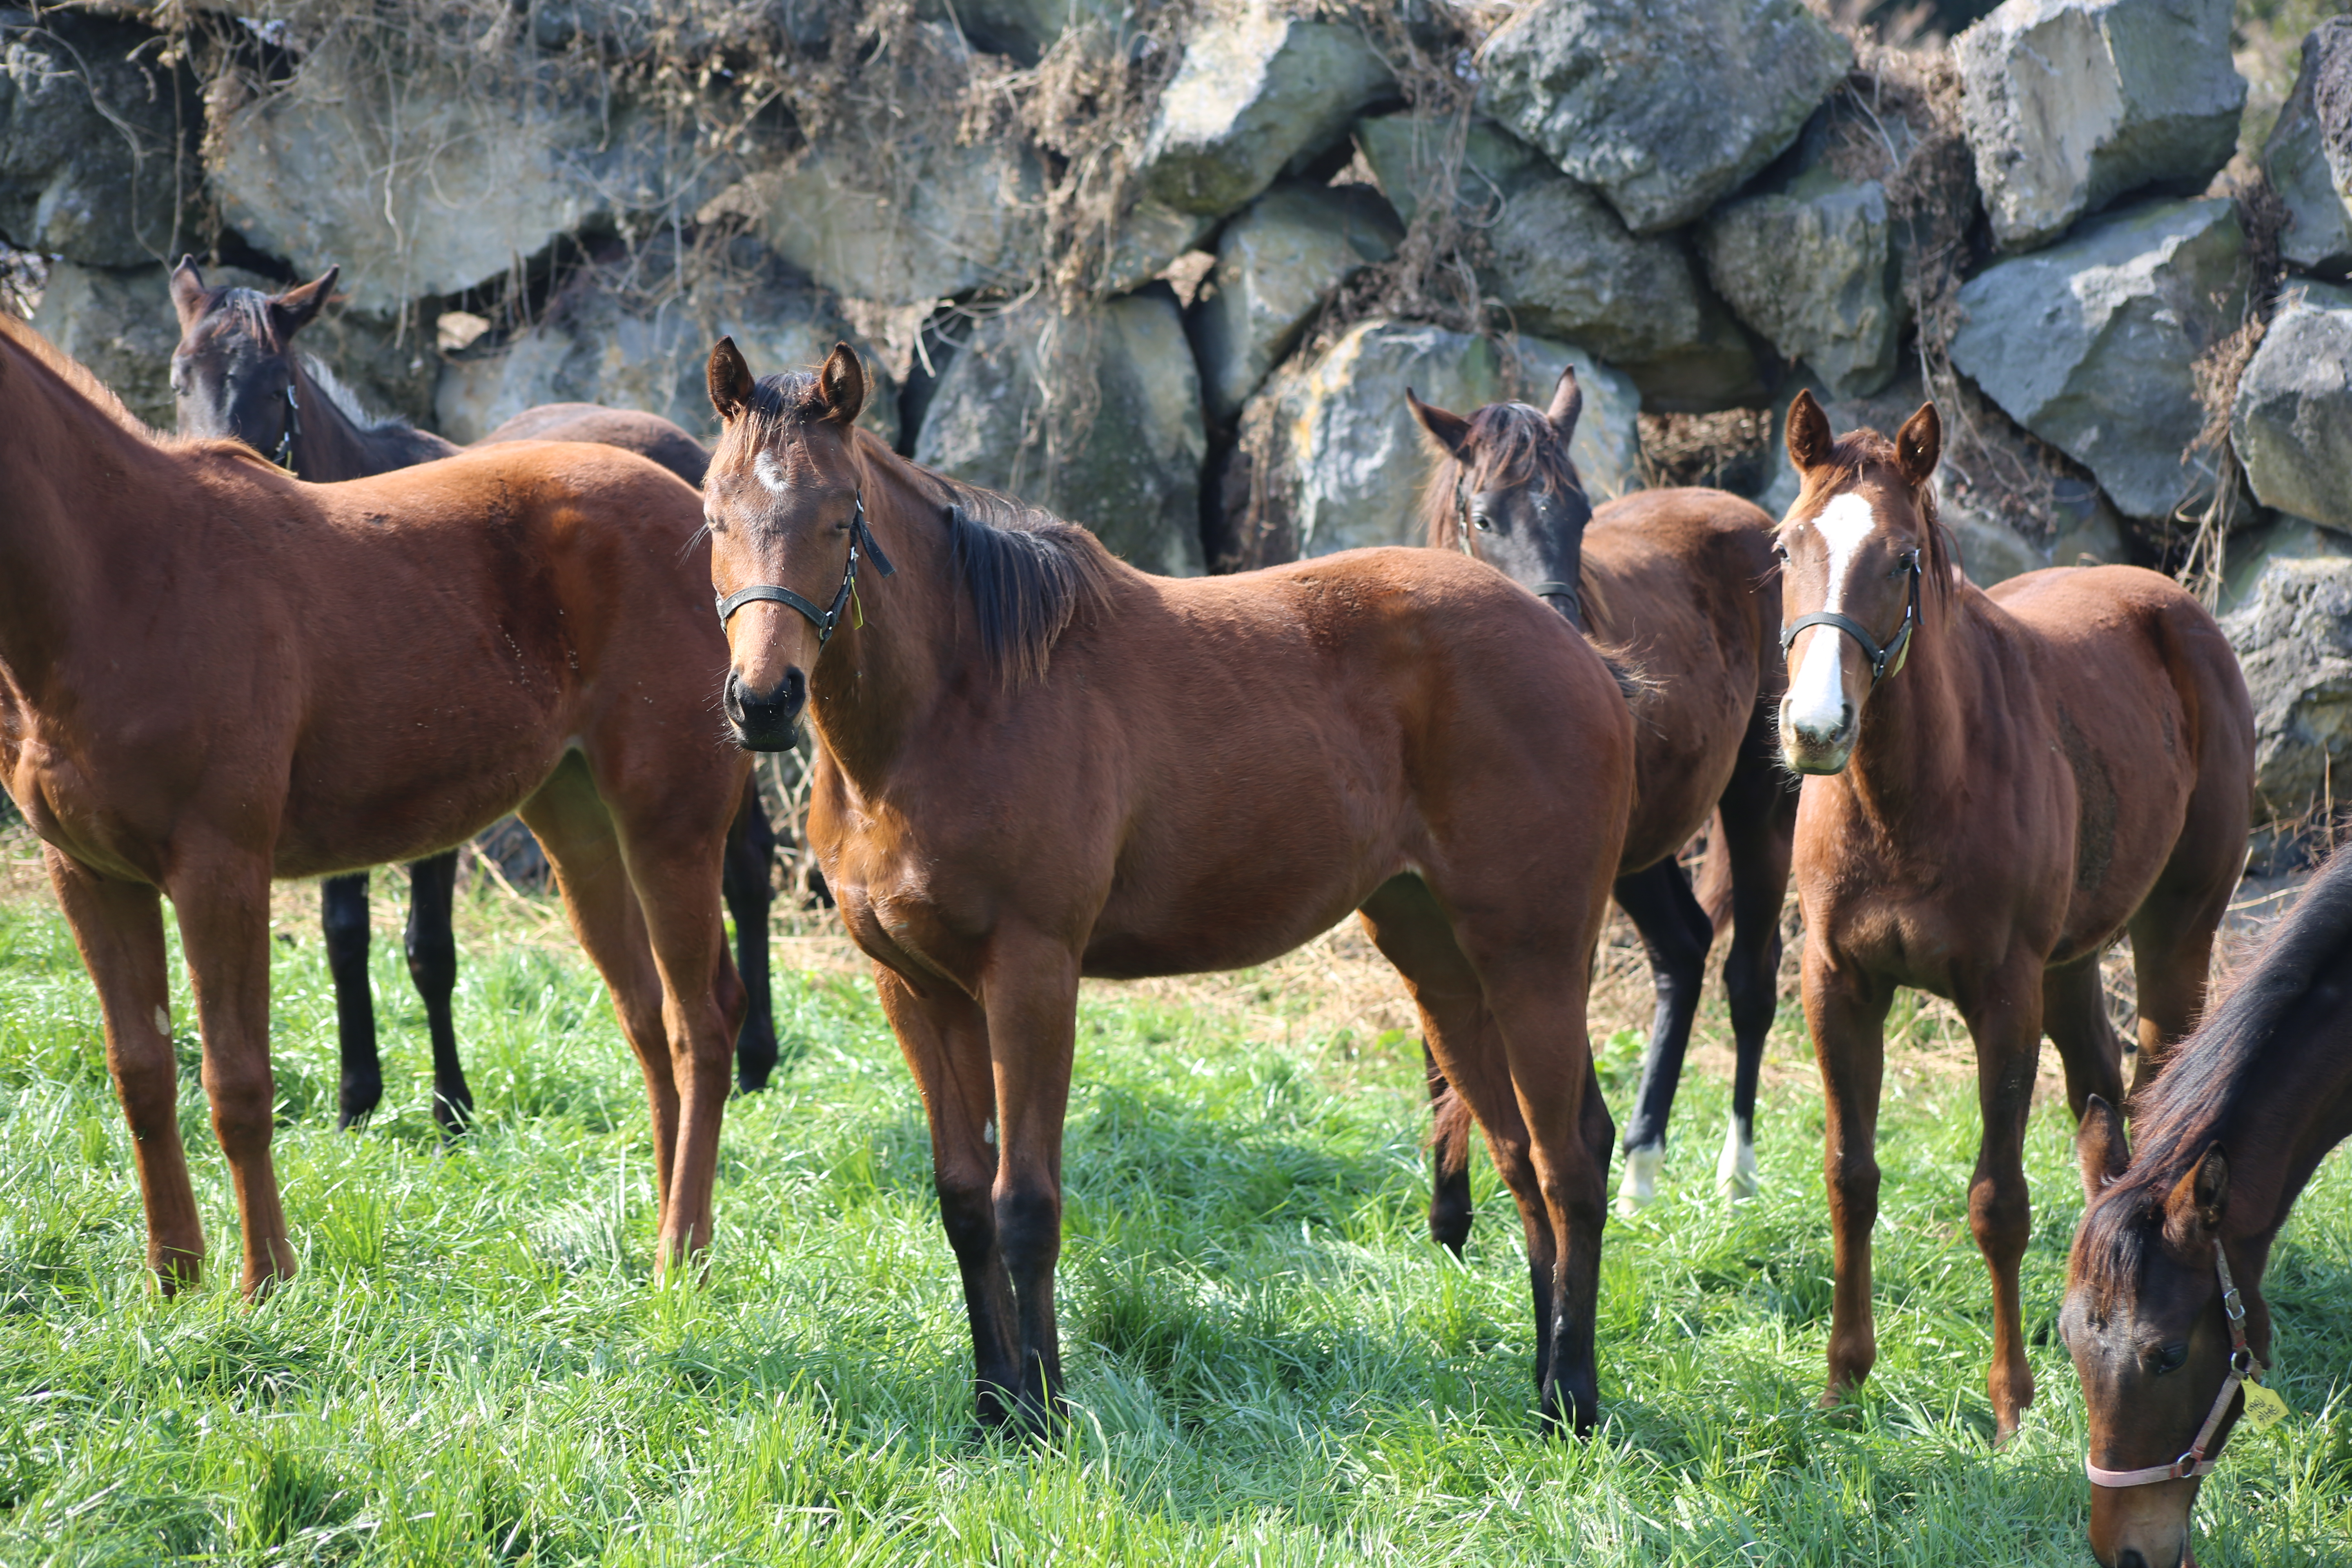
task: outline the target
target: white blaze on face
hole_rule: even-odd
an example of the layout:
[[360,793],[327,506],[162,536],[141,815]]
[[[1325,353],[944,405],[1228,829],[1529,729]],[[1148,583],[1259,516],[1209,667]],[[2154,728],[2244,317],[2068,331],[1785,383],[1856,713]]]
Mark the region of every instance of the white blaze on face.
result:
[[[1802,735],[1829,736],[1840,731],[1845,715],[1843,663],[1851,639],[1832,627],[1815,627],[1804,657],[1789,687],[1786,711],[1790,728]],[[1822,610],[1833,613],[1843,611],[1843,599],[1855,554],[1878,528],[1878,520],[1867,499],[1850,491],[1833,498],[1811,523],[1828,548],[1827,585]]]
[[763,450],[755,455],[754,472],[760,483],[772,494],[782,496],[786,492],[788,483],[781,468],[771,453]]

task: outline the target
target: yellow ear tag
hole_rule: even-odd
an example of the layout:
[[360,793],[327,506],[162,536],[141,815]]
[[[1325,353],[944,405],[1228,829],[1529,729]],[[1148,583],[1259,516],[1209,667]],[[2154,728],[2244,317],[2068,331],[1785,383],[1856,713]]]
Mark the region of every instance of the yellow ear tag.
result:
[[2244,1398],[2243,1419],[2257,1430],[2267,1431],[2286,1418],[2290,1413],[2289,1406],[2281,1395],[2268,1386],[2247,1381],[2242,1386]]

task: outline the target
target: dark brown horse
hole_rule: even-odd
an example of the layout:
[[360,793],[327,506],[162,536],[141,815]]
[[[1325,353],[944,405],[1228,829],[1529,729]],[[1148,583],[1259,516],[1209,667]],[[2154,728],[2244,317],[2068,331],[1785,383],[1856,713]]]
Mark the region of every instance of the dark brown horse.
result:
[[1869,1247],[1879,1188],[1874,1147],[1886,1012],[1897,985],[1924,989],[1955,1003],[1976,1044],[1983,1130],[1968,1215],[1994,1283],[1994,1358],[1988,1383],[1999,1439],[2011,1435],[2033,1391],[2020,1318],[2018,1268],[2031,1229],[2021,1146],[2043,1032],[2063,1058],[2070,1105],[2079,1118],[2092,1095],[2120,1102],[2119,1043],[2105,1014],[2097,960],[2128,931],[2137,982],[2139,1082],[2150,1081],[2202,1004],[2213,933],[2243,864],[2252,788],[2252,717],[2237,662],[2208,611],[2170,579],[2133,567],[2042,570],[1980,592],[1959,574],[1934,509],[1941,423],[1925,405],[1891,441],[1868,429],[1834,440],[1819,405],[1801,392],[1789,416],[1786,442],[1802,487],[1780,531],[1790,678],[1780,727],[1788,764],[1805,774],[1793,867],[1806,931],[1802,994],[1828,1101],[1825,1163],[1836,1258],[1827,1402],[1854,1388],[1874,1362]]
[[254,1293],[296,1267],[269,1153],[275,1110],[269,1054],[269,884],[441,852],[517,808],[550,855],[574,928],[601,971],[643,1068],[654,1112],[661,1262],[704,1244],[740,988],[725,951],[717,887],[723,845],[747,769],[709,713],[727,661],[703,595],[697,500],[677,479],[635,455],[596,445],[518,444],[345,485],[307,486],[234,442],[156,437],[85,372],[0,313],[0,777],[45,844],[48,874],[100,995],[110,1066],[130,1125],[149,1226],[148,1261],[168,1289],[198,1277],[205,1243],[180,1138],[161,896],[173,903],[197,1001],[205,1089],[240,1206],[244,1289]]
[[[1778,758],[1771,714],[1780,694],[1780,599],[1769,514],[1719,489],[1680,488],[1639,492],[1592,510],[1569,452],[1582,399],[1572,368],[1562,373],[1547,412],[1518,403],[1490,404],[1467,418],[1423,404],[1408,389],[1408,403],[1440,450],[1423,505],[1430,545],[1486,559],[1602,643],[1618,647],[1646,682],[1635,712],[1637,798],[1613,896],[1643,938],[1658,1000],[1634,1113],[1626,1131],[1619,1212],[1629,1214],[1652,1200],[1715,926],[1675,857],[1714,817],[1714,852],[1727,861],[1732,940],[1723,973],[1737,1046],[1732,1112],[1717,1167],[1718,1189],[1736,1199],[1754,1191],[1753,1115],[1760,1061],[1776,1009],[1781,905],[1786,892],[1797,793]],[[1471,1220],[1466,1130],[1431,1062],[1431,1088],[1439,1106],[1431,1234],[1458,1253]]]
[[[192,258],[184,258],[170,279],[182,334],[170,374],[181,435],[238,439],[310,482],[341,482],[456,455],[461,448],[403,420],[363,416],[324,367],[293,346],[294,336],[316,317],[331,294],[340,268],[273,297],[243,288],[208,288]],[[473,1101],[457,1051],[451,1008],[457,957],[452,922],[457,853],[454,849],[411,865],[412,894],[404,943],[408,968],[425,1005],[434,1063],[434,1111],[445,1129],[455,1130],[472,1115]],[[382,1100],[383,1081],[367,964],[371,933],[366,874],[324,878],[320,893],[325,945],[337,994],[340,1053],[339,1121],[347,1128],[368,1116]],[[748,1091],[764,1087],[776,1059],[766,940],[774,835],[748,780],[745,801],[730,832],[723,886],[736,924],[738,964],[750,999],[737,1048],[739,1084]],[[709,456],[684,430],[656,416],[583,404],[558,404],[529,410],[499,427],[481,445],[524,439],[594,441],[641,452],[698,489]]]
[[1257,964],[1358,910],[1412,988],[1437,1061],[1474,1110],[1524,1218],[1536,1310],[1540,1409],[1581,1431],[1595,1418],[1594,1308],[1612,1127],[1592,1068],[1584,1017],[1589,972],[1631,801],[1633,726],[1615,678],[1582,637],[1486,566],[1420,550],[1368,550],[1234,577],[1166,581],[1127,568],[1084,530],[911,465],[853,425],[867,389],[857,356],[840,345],[820,372],[754,380],[730,339],[713,351],[709,381],[724,428],[705,489],[715,582],[733,654],[724,708],[747,746],[785,745],[805,706],[821,739],[809,833],[850,932],[865,952],[929,1111],[943,1221],[962,1271],[982,1420],[1036,1425],[1056,1408],[1060,1358],[1052,1289],[1060,1236],[1061,1146],[1079,977],[1182,973]]
[[2090,1416],[2091,1544],[2105,1568],[2178,1568],[2189,1560],[2189,1524],[2199,1488],[2251,1397],[2241,1390],[2271,1364],[2273,1323],[2261,1287],[2273,1241],[2321,1158],[2352,1134],[2352,855],[2338,855],[2212,1016],[2179,1049],[2162,1079],[2136,1102],[2137,1152],[2127,1148],[2119,1115],[2104,1100],[2094,1100],[2076,1138],[2088,1204],[2074,1242],[2060,1326],[2081,1381]]

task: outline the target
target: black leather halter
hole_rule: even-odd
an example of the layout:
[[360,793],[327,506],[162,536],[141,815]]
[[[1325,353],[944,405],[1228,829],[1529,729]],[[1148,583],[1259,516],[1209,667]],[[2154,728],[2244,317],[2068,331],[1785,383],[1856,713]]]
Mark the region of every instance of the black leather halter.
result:
[[1921,572],[1918,550],[1908,553],[1906,563],[1909,578],[1906,613],[1893,638],[1883,647],[1860,622],[1837,612],[1822,611],[1804,616],[1782,629],[1780,647],[1784,661],[1797,634],[1813,626],[1826,626],[1851,637],[1871,658],[1873,689],[1887,677],[1899,672],[1907,658],[1907,647],[1918,619]]
[[850,527],[850,547],[843,578],[830,606],[821,609],[814,602],[788,588],[772,584],[755,584],[715,600],[722,632],[733,614],[744,605],[759,601],[777,602],[798,611],[815,626],[821,647],[839,626],[843,613],[853,600],[861,547],[884,576],[895,575],[895,570],[867,528],[861,490],[856,495],[856,509]]
[[285,389],[287,415],[281,438],[272,461],[288,473],[298,477],[294,460],[293,446],[300,432],[299,407],[294,383],[290,375]]
[[[1576,584],[1544,579],[1528,585],[1536,596],[1545,599],[1566,598],[1570,605],[1570,618],[1581,626],[1581,592]],[[1457,473],[1454,489],[1457,542],[1463,553],[1474,560],[1480,560],[1471,540],[1473,525],[1461,474]],[[1538,505],[1546,498],[1538,497]]]

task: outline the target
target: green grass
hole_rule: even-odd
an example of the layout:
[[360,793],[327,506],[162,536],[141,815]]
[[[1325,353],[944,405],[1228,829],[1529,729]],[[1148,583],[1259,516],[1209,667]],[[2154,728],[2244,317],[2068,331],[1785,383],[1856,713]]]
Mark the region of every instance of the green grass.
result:
[[[497,900],[462,904],[458,1023],[483,1121],[459,1149],[442,1152],[430,1123],[422,1022],[392,941],[375,950],[389,1101],[364,1135],[334,1132],[332,1011],[323,958],[308,922],[286,920],[276,966],[280,1174],[302,1257],[299,1279],[258,1308],[234,1294],[235,1215],[184,1037],[182,1111],[215,1268],[204,1290],[167,1303],[147,1283],[128,1142],[104,1076],[95,999],[55,911],[32,896],[0,904],[0,1564],[125,1563],[1570,1563],[1655,1564],[2086,1563],[2080,1400],[2051,1326],[2079,1200],[2062,1105],[2037,1113],[2030,1147],[2037,1226],[2024,1276],[2040,1398],[2018,1443],[1989,1451],[1987,1287],[1961,1209],[1977,1131],[1972,1091],[1920,1076],[1887,1105],[1878,1284],[1880,1365],[1857,1407],[1816,1412],[1829,1290],[1817,1098],[1793,1075],[1763,1116],[1764,1196],[1735,1213],[1707,1196],[1725,1086],[1697,1074],[1685,1088],[1664,1204],[1609,1229],[1600,1321],[1605,1428],[1588,1445],[1544,1441],[1528,1416],[1531,1335],[1515,1215],[1481,1162],[1479,1224],[1465,1267],[1426,1242],[1418,1064],[1409,1038],[1336,1036],[1283,1048],[1250,1037],[1242,1007],[1090,990],[1081,1018],[1061,1298],[1075,1427],[1050,1448],[974,1443],[957,1278],[934,1215],[920,1109],[866,983],[780,973],[778,1012],[793,1053],[774,1090],[730,1108],[709,1284],[653,1288],[647,1131],[635,1072],[585,963],[541,939],[546,913]],[[2270,1274],[2290,1422],[2271,1437],[2238,1436],[2199,1510],[2206,1565],[2344,1563],[2352,1527],[2352,1172],[2339,1154],[2308,1192]],[[1310,997],[1237,976],[1232,994],[1264,1016],[1306,1018]],[[1620,1030],[1603,1051],[1615,1104],[1629,1093],[1635,1039]],[[1793,1015],[1775,1037],[1776,1058],[1803,1050]]]

